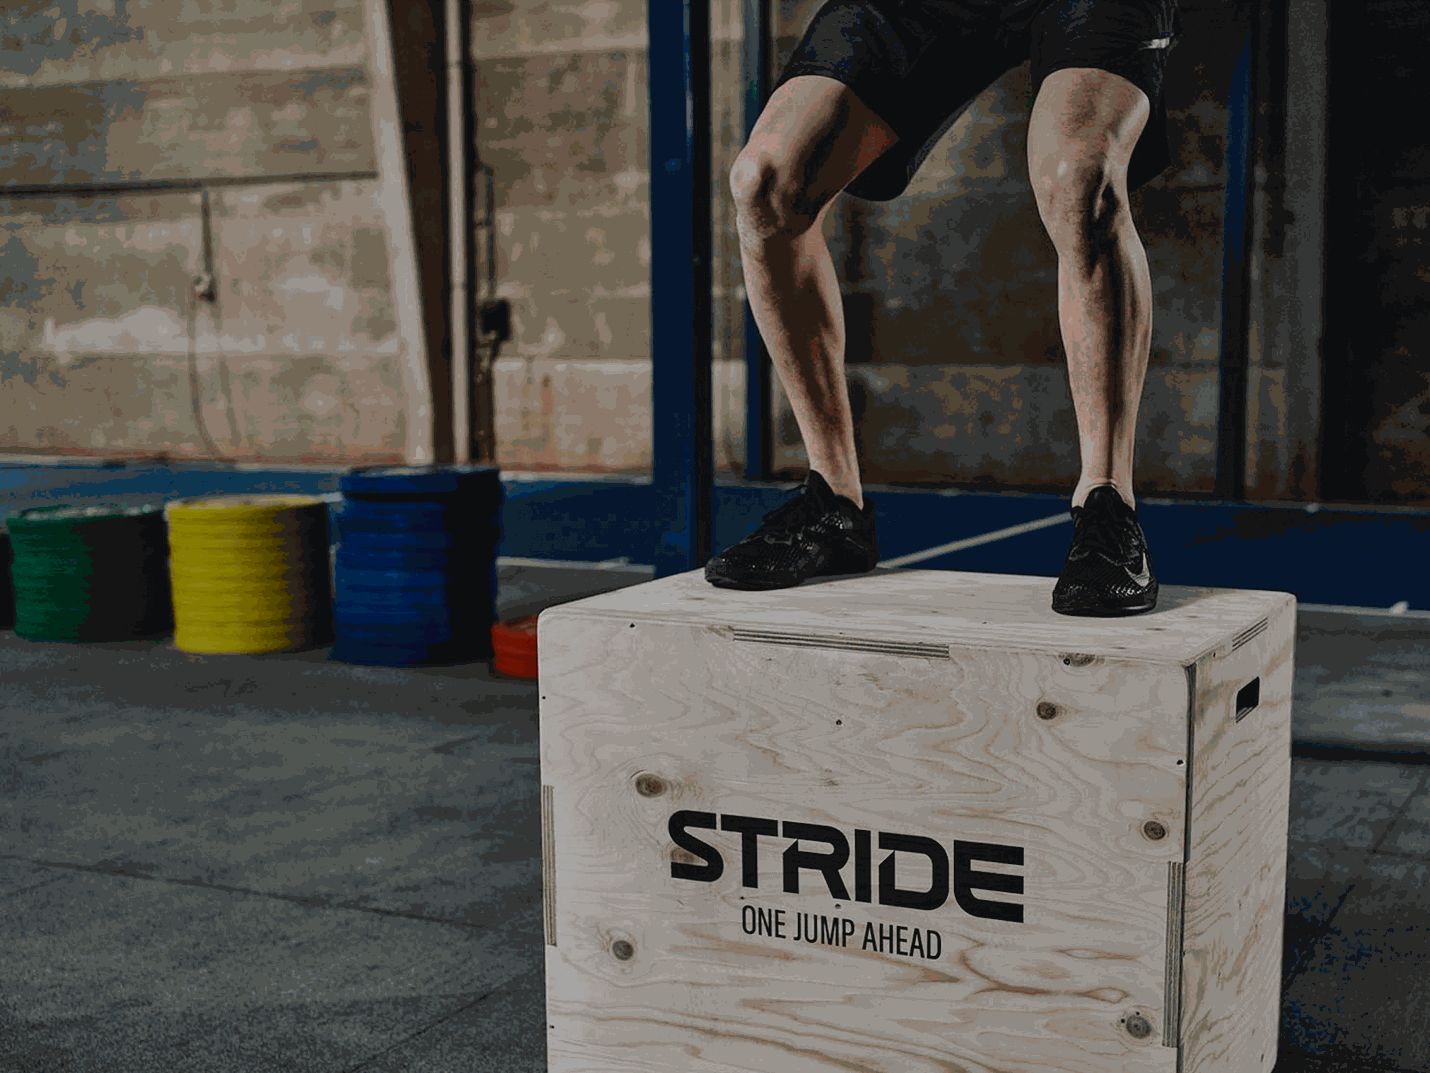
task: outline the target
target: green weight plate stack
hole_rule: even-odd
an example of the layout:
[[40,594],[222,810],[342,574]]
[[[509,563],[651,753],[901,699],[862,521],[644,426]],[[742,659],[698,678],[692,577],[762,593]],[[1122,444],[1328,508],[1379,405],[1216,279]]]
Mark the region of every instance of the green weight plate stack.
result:
[[0,629],[9,630],[14,627],[14,602],[11,581],[11,548],[7,522],[0,519]]
[[164,514],[159,506],[94,505],[29,509],[7,519],[11,545],[16,635],[31,640],[98,642],[164,637],[173,631],[173,615],[167,566],[168,540]]

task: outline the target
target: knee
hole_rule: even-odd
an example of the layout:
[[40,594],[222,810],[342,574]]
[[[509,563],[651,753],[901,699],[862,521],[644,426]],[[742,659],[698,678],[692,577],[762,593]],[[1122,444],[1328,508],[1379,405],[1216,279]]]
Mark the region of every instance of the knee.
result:
[[1061,254],[1105,242],[1130,216],[1125,174],[1115,166],[1109,154],[1097,146],[1071,144],[1030,163],[1030,174],[1040,215],[1051,238]]
[[742,242],[759,241],[775,238],[794,238],[818,225],[823,206],[814,204],[800,184],[772,160],[742,157],[736,160],[729,174],[730,188],[736,211],[737,229]]

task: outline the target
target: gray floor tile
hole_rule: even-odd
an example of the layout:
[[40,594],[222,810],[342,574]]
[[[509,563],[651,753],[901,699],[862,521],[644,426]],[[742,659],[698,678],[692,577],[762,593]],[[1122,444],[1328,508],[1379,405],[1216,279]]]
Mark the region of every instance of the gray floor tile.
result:
[[1312,1056],[1293,1051],[1287,1051],[1280,1055],[1271,1073],[1425,1073],[1420,1070],[1408,1070],[1376,1063],[1369,1063],[1362,1057],[1351,1054],[1339,1056]]
[[[537,900],[488,913],[489,927],[426,922],[388,915],[310,907],[290,900],[129,878],[73,872],[23,898],[6,898],[0,921],[0,971],[6,985],[0,1037],[0,1068],[91,1073],[142,1073],[222,1070],[228,1073],[281,1069],[330,1073],[407,1042],[511,981],[534,973],[542,947]],[[7,861],[7,873],[32,867]]]
[[547,1073],[544,973],[543,969],[514,979],[477,1001],[463,1006],[451,1016],[405,1042],[375,1056],[361,1067],[361,1073]]
[[67,872],[34,864],[19,857],[0,855],[0,916],[14,910],[6,907],[6,899],[12,897],[16,898],[33,893],[61,879]]
[[1299,740],[1354,743],[1378,749],[1393,745],[1430,749],[1430,633],[1424,620],[1385,615],[1353,614],[1301,610],[1299,614],[1293,711],[1293,735]]
[[1379,847],[1380,853],[1393,854],[1430,859],[1430,788],[1422,788],[1411,799]]
[[1324,925],[1344,899],[1345,893],[1353,883],[1367,850],[1341,847],[1332,844],[1293,842],[1288,845],[1286,910],[1288,915],[1301,917],[1316,925]]
[[[535,683],[494,678],[483,665],[425,669],[344,667],[320,652],[204,658],[146,642],[83,647],[29,643],[0,637],[0,1070],[4,1073],[244,1073],[273,1070],[380,1073],[538,1073],[546,1068]],[[1429,1021],[1426,906],[1423,856],[1430,852],[1425,768],[1385,764],[1295,762],[1287,886],[1286,1023],[1277,1073],[1427,1073],[1430,1059],[1405,1023]],[[1427,683],[1425,643],[1395,622],[1346,623],[1303,616],[1296,688],[1297,731],[1410,734]],[[645,575],[501,567],[503,618],[647,579]]]
[[1320,762],[1296,760],[1293,765],[1290,805],[1290,841],[1298,843],[1370,848],[1390,825],[1401,808],[1419,786],[1424,769],[1413,766],[1376,763]]
[[330,663],[322,651],[257,657],[201,657],[145,643],[81,647],[27,642],[0,638],[0,1069],[3,1073],[336,1070],[411,1046],[438,1026],[463,1023],[474,1054],[504,1023],[477,1012],[512,979],[542,974],[536,683],[494,678],[483,664],[449,668],[369,668]]
[[1365,1068],[1430,1070],[1430,1040],[1426,1036],[1426,1011],[1430,1011],[1430,863],[1369,853],[1359,858],[1349,893],[1301,971],[1292,978],[1283,997],[1282,1049],[1330,1058],[1362,1061]]
[[1321,844],[1292,842],[1288,847],[1285,914],[1283,938],[1283,983],[1287,982],[1306,965],[1325,932],[1328,924],[1351,891],[1365,855],[1369,851]]
[[[505,893],[539,887],[539,796],[534,683],[440,678],[430,671],[274,662],[261,670],[197,663],[157,669],[149,676],[104,661],[115,654],[89,652],[89,681],[69,688],[65,664],[8,676],[2,691],[8,708],[26,712],[23,723],[0,739],[0,765],[15,797],[0,819],[0,852],[32,861],[73,864],[349,906],[461,921]],[[125,707],[148,691],[152,704]]]

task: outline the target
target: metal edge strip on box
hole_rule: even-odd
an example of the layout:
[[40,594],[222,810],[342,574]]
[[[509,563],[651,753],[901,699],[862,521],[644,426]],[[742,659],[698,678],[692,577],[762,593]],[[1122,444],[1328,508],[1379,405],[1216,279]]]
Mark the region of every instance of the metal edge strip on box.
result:
[[1182,945],[1182,928],[1184,904],[1184,866],[1182,862],[1168,861],[1168,888],[1164,998],[1164,1027],[1163,1046],[1176,1048],[1179,1044],[1178,1026],[1180,1011],[1180,996]]
[[1164,1001],[1164,1046],[1178,1048],[1177,1071],[1181,1073],[1183,1056],[1180,1050],[1180,1026],[1183,968],[1183,929],[1185,913],[1185,870],[1190,855],[1193,782],[1195,774],[1195,732],[1197,709],[1199,659],[1183,665],[1187,686],[1187,731],[1182,860],[1169,862],[1169,891],[1168,904],[1166,982]]
[[555,864],[554,841],[554,786],[543,783],[541,790],[543,888],[543,919],[546,944],[557,946],[555,916]]
[[818,647],[871,652],[892,655],[940,659],[950,659],[948,645],[941,644],[889,641],[802,634],[780,631],[747,629],[738,627],[731,630],[730,635],[733,640],[803,647]]

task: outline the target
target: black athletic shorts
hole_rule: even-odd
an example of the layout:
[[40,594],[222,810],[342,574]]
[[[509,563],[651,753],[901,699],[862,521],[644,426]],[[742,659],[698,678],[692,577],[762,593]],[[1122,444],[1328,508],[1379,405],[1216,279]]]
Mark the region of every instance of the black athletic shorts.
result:
[[815,14],[774,88],[799,75],[823,75],[845,84],[898,134],[900,140],[865,170],[844,191],[865,200],[887,201],[900,196],[937,142],[980,94],[1001,75],[1031,58],[1033,101],[1048,75],[1068,67],[1096,67],[1125,77],[1146,92],[1152,111],[1129,164],[1128,189],[1137,189],[1171,164],[1162,86],[1166,56],[1181,30],[1176,0],[828,0]]

